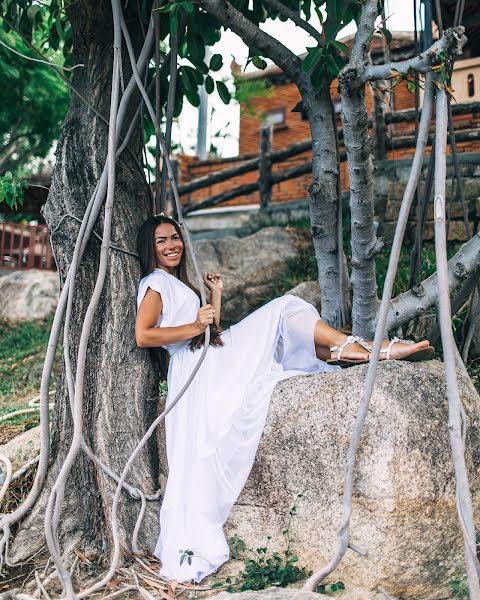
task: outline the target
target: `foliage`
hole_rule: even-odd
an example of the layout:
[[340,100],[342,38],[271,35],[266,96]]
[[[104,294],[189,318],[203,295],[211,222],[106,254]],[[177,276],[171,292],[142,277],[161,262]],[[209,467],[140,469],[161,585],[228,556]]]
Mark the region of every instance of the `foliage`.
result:
[[449,581],[449,586],[452,592],[454,598],[457,598],[461,600],[468,600],[469,596],[468,586],[466,578],[460,579],[462,580],[457,579]]
[[[278,287],[275,291],[277,295],[284,293],[304,281],[318,279],[317,265],[311,240],[311,235],[307,220],[291,224],[298,233],[297,256],[287,261],[287,268],[279,282]],[[410,268],[412,247],[405,245],[402,249],[393,291],[393,297],[408,290],[408,281],[410,274]],[[376,272],[377,284],[380,294],[382,293],[390,255],[391,249],[388,245],[377,257],[377,267]],[[426,278],[435,272],[435,253],[433,244],[426,243],[423,250],[422,257],[422,270],[423,274]],[[348,264],[351,260],[351,250],[349,242],[348,223],[345,223],[346,227],[344,234],[344,246]],[[453,255],[458,248],[458,244],[450,244],[448,250],[449,256]]]
[[[268,550],[268,546],[271,536],[267,536],[267,544],[255,550],[248,548],[243,540],[236,533],[229,541],[232,558],[243,560],[245,566],[242,572],[233,579],[229,577],[223,582],[216,583],[213,587],[224,587],[229,592],[240,592],[248,590],[261,590],[272,586],[285,587],[310,575],[305,568],[297,565],[299,559],[292,551],[292,540],[290,536],[290,527],[297,512],[296,503],[289,510],[289,516],[286,528],[282,531],[286,546],[283,552],[273,552]],[[300,493],[296,498],[295,503],[302,498]]]
[[318,587],[316,591],[320,594],[324,594],[333,593],[337,591],[344,590],[345,586],[343,582],[341,581],[337,581],[337,582],[330,584],[322,584]]
[[0,203],[4,201],[10,208],[17,209],[18,204],[23,204],[23,193],[27,187],[27,184],[26,180],[22,180],[14,177],[11,171],[7,171],[4,175],[0,175]]
[[273,89],[267,85],[266,79],[247,79],[243,80],[235,77],[234,82],[235,86],[234,99],[240,104],[241,116],[246,116],[257,117],[258,113],[255,108],[253,102],[253,98],[267,97],[271,97],[273,93]]
[[[46,65],[30,61],[15,54],[4,46],[0,44],[0,70],[2,74],[2,85],[0,89],[0,102],[2,106],[0,117],[0,139],[2,147],[0,154],[0,173],[7,171],[26,173],[26,166],[34,158],[44,158],[57,138],[68,107],[69,95],[66,84]],[[27,56],[35,56],[15,32],[6,33],[0,29],[0,41]],[[46,58],[58,64],[63,62],[59,51],[46,50],[45,54]],[[32,39],[37,47],[41,47],[45,31],[40,28]],[[38,5],[35,7],[42,11],[47,9]]]

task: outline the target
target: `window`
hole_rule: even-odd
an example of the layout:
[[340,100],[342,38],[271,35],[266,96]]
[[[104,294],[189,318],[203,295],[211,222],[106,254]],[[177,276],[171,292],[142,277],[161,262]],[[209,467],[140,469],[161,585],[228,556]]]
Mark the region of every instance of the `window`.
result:
[[286,124],[285,112],[285,108],[278,108],[280,109],[275,109],[268,111],[264,113],[264,120],[266,123],[273,124],[274,128],[280,127]]
[[475,82],[473,73],[469,73],[467,77],[467,81],[468,97],[473,97],[475,94]]

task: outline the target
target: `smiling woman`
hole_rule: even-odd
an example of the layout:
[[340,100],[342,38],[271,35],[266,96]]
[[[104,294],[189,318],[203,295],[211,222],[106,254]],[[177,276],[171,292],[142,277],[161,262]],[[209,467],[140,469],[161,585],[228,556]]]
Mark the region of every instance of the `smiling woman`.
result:
[[[250,472],[265,422],[271,395],[276,384],[283,379],[297,375],[338,370],[338,362],[353,364],[368,361],[370,346],[366,341],[336,331],[321,321],[315,307],[299,298],[287,295],[271,301],[226,331],[219,330],[222,281],[220,273],[205,273],[204,280],[210,292],[210,303],[201,308],[198,294],[188,279],[182,233],[177,222],[163,216],[149,218],[142,226],[138,236],[138,251],[144,277],[140,281],[137,299],[136,339],[138,346],[152,348],[161,346],[169,353],[167,410],[177,396],[198,362],[206,327],[212,327],[211,348],[181,400],[166,416],[166,437],[169,474],[160,514],[160,534],[155,552],[162,562],[161,574],[170,580],[199,582],[228,559],[228,548],[222,527]],[[417,357],[431,353],[426,342],[411,345],[386,341],[383,358]],[[180,561],[187,550],[189,559]]]

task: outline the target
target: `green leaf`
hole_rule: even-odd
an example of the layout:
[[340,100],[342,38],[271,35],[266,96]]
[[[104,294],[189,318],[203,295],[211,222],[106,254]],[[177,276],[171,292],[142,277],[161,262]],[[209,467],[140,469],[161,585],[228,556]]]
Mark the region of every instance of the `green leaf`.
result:
[[416,88],[415,82],[409,81],[407,83],[407,88],[410,93],[414,93]]
[[337,21],[337,4],[336,0],[327,0],[326,5],[326,9],[327,15],[329,20],[336,21]]
[[318,89],[321,89],[323,82],[325,74],[325,64],[322,64],[314,70],[311,76],[311,81],[314,86]]
[[208,75],[205,79],[205,89],[207,93],[207,94],[211,94],[214,90],[214,81],[210,75]]
[[184,85],[185,93],[189,92],[191,93],[197,91],[198,85],[192,68],[184,65],[179,68],[179,74],[182,79]]
[[339,75],[340,69],[332,55],[328,54],[326,57],[327,63],[328,68],[331,74],[335,76],[335,77]]
[[304,59],[302,63],[302,70],[304,73],[308,73],[312,71],[320,60],[322,56],[323,49],[319,47],[313,48],[307,48],[308,55]]
[[211,58],[209,66],[210,70],[215,71],[217,71],[221,69],[223,65],[223,59],[221,55],[219,54],[214,54]]
[[311,0],[303,0],[302,7],[302,11],[304,12],[306,20],[309,21],[311,18]]
[[331,43],[337,50],[348,55],[350,52],[349,48],[343,43],[336,40],[332,40]]
[[261,70],[265,69],[267,66],[267,62],[258,56],[253,56],[252,58],[252,62],[254,65],[256,67]]
[[211,589],[217,589],[223,586],[222,582],[218,582],[214,584],[211,587]]
[[381,31],[385,38],[387,44],[389,47],[392,41],[392,35],[390,31],[386,28],[385,24],[382,25]]
[[222,101],[227,105],[229,104],[231,99],[231,95],[227,87],[224,82],[220,81],[216,81],[217,90]]
[[194,9],[193,5],[189,2],[184,1],[184,2],[181,3],[181,7],[184,11],[184,12],[188,14],[192,14],[194,10]]
[[179,24],[178,19],[178,13],[175,9],[175,11],[171,11],[169,17],[169,22],[170,32],[172,36],[177,37],[178,33],[178,28]]
[[199,72],[204,75],[207,75],[209,70],[208,66],[202,61],[199,61],[191,64],[194,64],[198,72]]

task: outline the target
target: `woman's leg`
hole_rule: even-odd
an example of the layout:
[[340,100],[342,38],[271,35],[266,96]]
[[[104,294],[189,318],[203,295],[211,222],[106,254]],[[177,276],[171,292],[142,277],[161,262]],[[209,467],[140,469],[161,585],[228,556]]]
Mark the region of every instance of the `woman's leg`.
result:
[[[342,346],[347,339],[348,335],[338,331],[329,326],[321,320],[318,320],[315,325],[314,336],[317,357],[325,360],[330,358],[334,359],[338,357],[338,352],[331,352],[329,348]],[[390,353],[390,358],[395,359],[402,358],[429,346],[429,342],[426,340],[415,344],[397,342],[393,344]],[[369,354],[361,345],[356,342],[346,346],[342,351],[342,357],[354,360],[369,360]],[[382,348],[388,348],[390,342],[386,340],[382,343]],[[381,353],[380,358],[386,358],[386,353]],[[369,344],[374,344],[370,340]]]
[[[347,339],[347,335],[336,330],[329,326],[321,320],[317,320],[314,331],[314,337],[317,357],[323,360],[328,360],[332,358],[336,358],[335,354],[329,350],[333,347],[339,347],[343,345]],[[354,343],[347,346],[342,352],[342,356],[354,360],[368,360],[369,354],[360,344]]]

